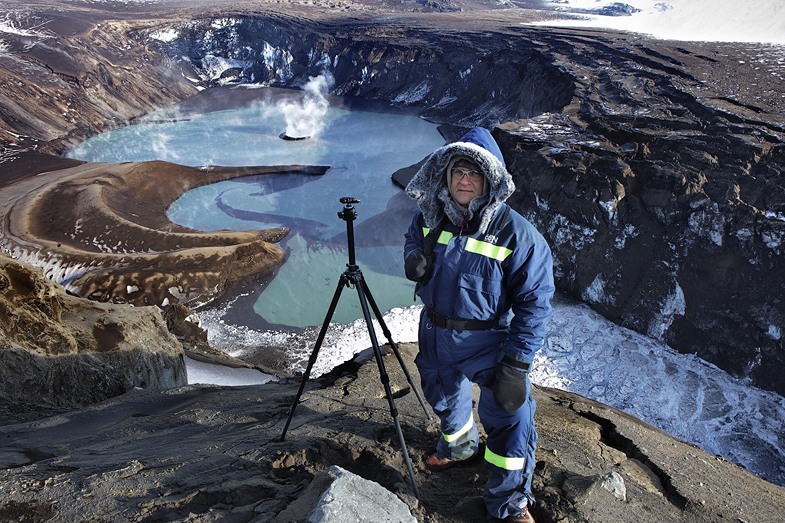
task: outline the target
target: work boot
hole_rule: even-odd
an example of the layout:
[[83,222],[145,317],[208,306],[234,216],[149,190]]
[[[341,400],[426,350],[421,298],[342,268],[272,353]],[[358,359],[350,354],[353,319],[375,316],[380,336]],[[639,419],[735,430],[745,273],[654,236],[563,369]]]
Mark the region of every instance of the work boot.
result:
[[461,460],[456,460],[445,457],[441,457],[434,453],[427,458],[425,462],[427,468],[434,471],[442,471],[457,465],[469,465],[475,462],[479,454],[478,452],[468,458]]
[[535,523],[534,519],[529,512],[527,506],[522,513],[517,514],[506,517],[503,521],[513,523]]

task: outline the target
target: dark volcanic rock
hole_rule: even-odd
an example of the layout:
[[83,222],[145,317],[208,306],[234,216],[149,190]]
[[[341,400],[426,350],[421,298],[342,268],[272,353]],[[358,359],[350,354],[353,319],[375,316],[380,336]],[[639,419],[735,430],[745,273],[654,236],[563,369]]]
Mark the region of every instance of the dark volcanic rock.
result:
[[[724,100],[695,97],[706,86],[691,77],[704,71],[699,67],[669,59],[660,43],[657,50],[639,46],[646,54],[604,50],[616,66],[612,78],[596,78],[597,85],[580,85],[574,103],[559,114],[503,124],[497,133],[520,189],[512,199],[549,237],[556,250],[558,287],[585,301],[616,322],[666,342],[684,352],[695,353],[735,375],[751,377],[758,385],[784,393],[785,383],[777,370],[785,363],[781,328],[785,323],[785,307],[776,289],[784,288],[785,192],[781,175],[785,161],[785,128],[782,110],[730,113]],[[570,50],[570,67],[579,72],[583,62],[587,75],[597,73],[592,59],[600,53],[597,42],[584,41]],[[683,61],[690,56],[682,49]]]

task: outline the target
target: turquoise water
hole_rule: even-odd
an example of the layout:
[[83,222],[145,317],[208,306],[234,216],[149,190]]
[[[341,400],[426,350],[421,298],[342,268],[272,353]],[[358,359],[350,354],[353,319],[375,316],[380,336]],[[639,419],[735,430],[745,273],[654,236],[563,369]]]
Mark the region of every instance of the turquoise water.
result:
[[[357,261],[381,311],[413,304],[413,285],[403,278],[402,245],[414,205],[391,180],[392,173],[419,161],[444,143],[435,125],[413,115],[326,107],[320,119],[321,133],[306,140],[288,141],[278,137],[288,127],[284,104],[258,103],[202,114],[176,115],[176,110],[152,115],[140,123],[96,136],[71,150],[67,156],[90,161],[137,161],[159,159],[192,166],[214,165],[235,166],[302,164],[331,166],[323,176],[293,174],[255,177],[209,185],[187,192],[170,206],[167,214],[173,222],[202,231],[263,229],[284,226],[292,231],[281,243],[288,253],[284,264],[255,300],[251,310],[243,310],[240,300],[230,315],[241,323],[252,326],[299,327],[321,325],[348,259],[346,233],[347,222],[338,217],[341,197],[350,196],[359,199],[354,227]],[[346,323],[362,317],[355,289],[345,289],[332,321]]]

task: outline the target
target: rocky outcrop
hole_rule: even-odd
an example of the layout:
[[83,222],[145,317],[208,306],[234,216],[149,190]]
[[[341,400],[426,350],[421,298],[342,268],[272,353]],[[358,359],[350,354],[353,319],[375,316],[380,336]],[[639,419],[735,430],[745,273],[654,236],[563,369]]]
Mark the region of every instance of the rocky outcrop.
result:
[[132,308],[92,302],[66,294],[61,287],[48,280],[40,270],[14,261],[0,255],[0,413],[17,411],[38,416],[50,409],[60,410],[92,404],[137,389],[163,389],[185,385],[187,379],[182,346],[168,333],[159,309],[151,307]]
[[[578,78],[593,78],[590,83],[576,82],[576,99],[560,113],[502,124],[497,132],[519,189],[511,201],[547,233],[556,254],[558,287],[589,304],[615,322],[665,342],[683,352],[694,353],[734,375],[751,378],[757,385],[785,394],[785,381],[777,370],[785,363],[782,329],[785,324],[785,304],[774,290],[785,285],[785,187],[780,176],[785,166],[785,114],[781,105],[770,105],[766,87],[755,97],[709,71],[723,62],[708,50],[677,48],[662,43],[639,44],[643,54],[574,36],[569,51],[553,43],[554,56]],[[614,67],[608,75],[597,73],[596,57],[602,53]],[[784,82],[765,78],[772,72],[767,70],[748,80],[766,86]],[[731,53],[727,46],[718,53]]]
[[[134,391],[92,407],[38,421],[0,426],[0,521],[28,519],[59,521],[109,520],[114,521],[302,521],[313,513],[330,468],[337,466],[389,491],[376,499],[395,495],[417,521],[435,523],[471,523],[487,520],[482,494],[487,476],[482,460],[435,474],[423,465],[440,433],[437,421],[429,421],[408,385],[397,358],[387,353],[383,358],[420,496],[414,496],[375,359],[359,365],[355,361],[307,385],[284,441],[279,439],[300,382],[243,387],[190,386],[164,391]],[[707,454],[612,408],[561,391],[535,388],[539,441],[533,488],[538,501],[532,512],[539,523],[577,523],[585,521],[635,523],[779,522],[785,507],[785,490],[752,475],[725,460]],[[335,521],[355,521],[356,498],[341,496],[328,509],[340,512]],[[403,361],[417,382],[414,344],[400,345]],[[367,520],[382,521],[386,511],[364,513]]]

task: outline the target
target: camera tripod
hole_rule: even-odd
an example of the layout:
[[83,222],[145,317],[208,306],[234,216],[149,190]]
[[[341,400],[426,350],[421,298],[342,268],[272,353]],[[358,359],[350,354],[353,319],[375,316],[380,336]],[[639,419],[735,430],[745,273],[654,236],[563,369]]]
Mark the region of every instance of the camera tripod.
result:
[[339,200],[345,206],[337,216],[346,221],[349,261],[347,268],[342,274],[307,365],[296,397],[290,409],[289,415],[280,438],[283,442],[288,429],[321,346],[344,287],[354,287],[357,291],[360,304],[371,341],[376,361],[379,369],[381,383],[383,384],[402,450],[409,477],[415,496],[419,498],[419,494],[406,444],[398,418],[398,412],[394,402],[380,347],[377,340],[369,309],[369,303],[391,348],[401,367],[411,388],[414,392],[428,419],[431,417],[405,365],[397,345],[393,340],[359,267],[356,263],[355,254],[353,223],[357,216],[357,212],[353,205],[360,202],[356,198],[343,197]]

